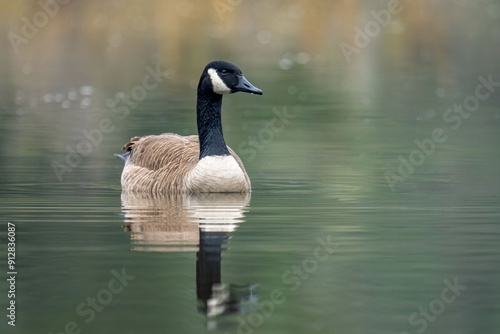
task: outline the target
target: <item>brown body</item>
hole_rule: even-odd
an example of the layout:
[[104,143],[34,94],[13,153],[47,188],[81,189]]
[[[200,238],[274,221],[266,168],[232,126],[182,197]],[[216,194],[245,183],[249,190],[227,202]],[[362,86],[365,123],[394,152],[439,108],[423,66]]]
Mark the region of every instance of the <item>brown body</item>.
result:
[[[242,162],[233,150],[228,147],[231,156],[206,157],[199,161],[199,143],[198,136],[182,136],[170,133],[141,137],[134,137],[122,148],[131,153],[126,161],[121,178],[122,189],[127,192],[162,193],[185,192],[189,193],[212,192],[250,192],[250,182]],[[204,163],[210,159],[217,159],[224,162],[212,170],[208,164]],[[232,162],[233,158],[236,163]]]

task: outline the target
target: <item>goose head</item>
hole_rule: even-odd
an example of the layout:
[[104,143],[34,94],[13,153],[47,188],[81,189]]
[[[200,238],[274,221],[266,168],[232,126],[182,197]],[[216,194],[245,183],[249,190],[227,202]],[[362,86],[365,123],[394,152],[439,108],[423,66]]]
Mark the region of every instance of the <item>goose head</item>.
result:
[[252,85],[243,75],[241,70],[234,64],[224,61],[213,61],[206,66],[201,76],[198,88],[198,92],[209,93],[214,93],[219,95],[236,93],[237,92],[244,92],[253,94],[262,95],[262,90]]

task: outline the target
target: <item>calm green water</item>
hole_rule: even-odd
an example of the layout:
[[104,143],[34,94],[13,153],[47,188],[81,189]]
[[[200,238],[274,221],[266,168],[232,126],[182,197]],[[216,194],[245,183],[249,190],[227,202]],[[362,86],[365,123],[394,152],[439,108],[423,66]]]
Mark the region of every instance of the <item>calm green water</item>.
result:
[[[226,41],[212,39],[213,50],[201,43],[199,52],[184,50],[193,59],[176,61],[147,42],[133,42],[131,59],[85,40],[86,30],[75,30],[58,42],[66,47],[50,51],[40,45],[56,31],[41,33],[19,56],[3,55],[0,122],[0,211],[2,243],[1,307],[6,315],[8,285],[5,237],[8,221],[16,224],[16,327],[8,326],[5,314],[0,325],[2,333],[458,333],[500,333],[500,149],[500,85],[479,89],[484,99],[472,98],[483,79],[500,82],[498,21],[491,12],[497,6],[492,1],[488,10],[478,5],[455,5],[444,17],[449,27],[460,30],[461,20],[475,22],[468,35],[452,34],[445,26],[434,27],[450,46],[427,40],[409,28],[403,38],[413,41],[400,49],[386,32],[348,65],[334,42],[318,46],[292,42],[292,46],[250,44],[231,51]],[[223,123],[226,142],[242,157],[253,185],[252,196],[205,196],[150,199],[122,197],[120,185],[121,162],[113,156],[131,136],[170,132],[195,134],[195,85],[205,63],[214,58],[227,58],[239,64],[248,80],[264,91],[263,97],[239,94],[223,97]],[[138,93],[149,68],[164,72],[160,83],[135,105],[128,105],[121,97]],[[466,104],[473,112],[447,112],[454,104]],[[292,10],[264,2],[276,12]],[[34,62],[38,48],[43,51],[40,63]],[[278,34],[279,22],[267,32]],[[122,31],[122,41],[133,38]],[[350,29],[358,22],[344,23]],[[372,10],[365,4],[360,12]]]

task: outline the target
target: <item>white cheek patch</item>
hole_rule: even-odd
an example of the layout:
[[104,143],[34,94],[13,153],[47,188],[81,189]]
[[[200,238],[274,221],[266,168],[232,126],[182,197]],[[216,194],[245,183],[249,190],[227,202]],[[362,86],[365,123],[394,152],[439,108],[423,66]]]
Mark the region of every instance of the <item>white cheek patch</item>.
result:
[[218,94],[227,94],[231,92],[231,91],[219,76],[216,71],[215,69],[209,69],[208,72],[209,75],[211,80],[214,92]]

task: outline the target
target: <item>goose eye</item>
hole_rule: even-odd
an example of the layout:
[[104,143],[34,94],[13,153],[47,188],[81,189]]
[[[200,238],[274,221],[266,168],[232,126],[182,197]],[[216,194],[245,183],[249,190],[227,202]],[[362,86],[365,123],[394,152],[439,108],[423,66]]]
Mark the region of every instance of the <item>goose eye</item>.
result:
[[224,75],[228,74],[227,73],[227,70],[223,69],[222,71],[221,69],[221,74]]

